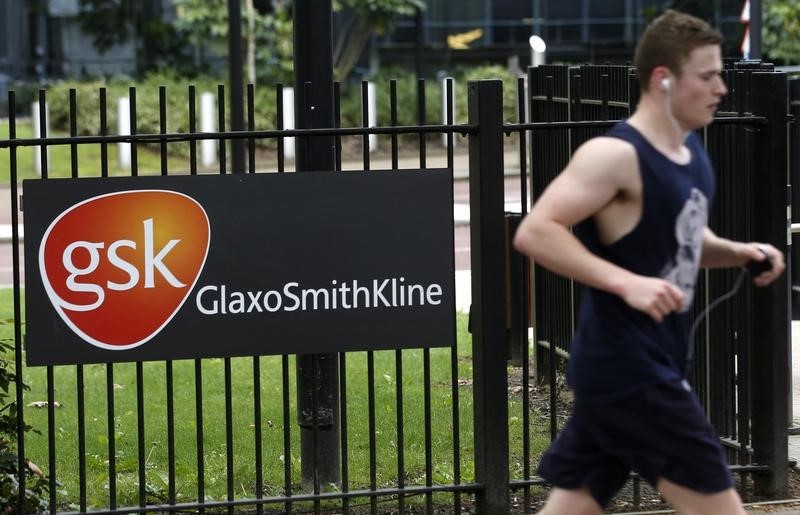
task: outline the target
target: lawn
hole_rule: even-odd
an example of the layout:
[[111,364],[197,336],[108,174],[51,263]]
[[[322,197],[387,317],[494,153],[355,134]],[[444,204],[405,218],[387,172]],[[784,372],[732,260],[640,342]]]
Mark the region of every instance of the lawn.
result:
[[[376,471],[378,487],[396,485],[398,448],[396,394],[399,380],[403,384],[404,456],[407,484],[425,484],[425,431],[423,350],[410,350],[402,352],[403,378],[397,378],[395,351],[374,352]],[[113,365],[115,444],[117,505],[138,505],[137,387],[135,363]],[[89,506],[107,506],[109,501],[107,404],[107,365],[85,365],[84,372],[86,451],[86,487]],[[206,500],[224,500],[227,496],[227,470],[224,371],[223,359],[208,359],[202,361],[202,376],[205,485]],[[165,502],[168,491],[168,446],[166,396],[166,364],[162,362],[143,363],[145,465],[149,502]],[[55,410],[54,432],[59,506],[76,508],[79,497],[78,426],[75,366],[54,368],[55,400],[62,406]],[[255,498],[255,439],[253,358],[235,358],[231,360],[233,392],[233,473],[236,498]],[[173,362],[176,490],[178,502],[189,502],[197,499],[195,361],[177,361]],[[261,357],[260,366],[263,453],[264,495],[282,495],[284,479],[283,433],[284,427],[282,361],[280,357]],[[450,349],[430,350],[432,483],[450,484],[454,481],[451,358]],[[347,353],[347,416],[349,489],[368,488],[370,480],[367,353]],[[471,337],[466,329],[467,316],[457,315],[461,473],[461,481],[468,482],[474,479],[473,445]],[[47,400],[46,368],[25,368],[24,379],[31,389],[25,393],[25,421],[41,432],[26,434],[26,456],[49,473],[47,409],[33,408],[32,403]],[[293,487],[297,493],[300,481],[299,440],[295,409],[294,357],[289,358],[290,408],[288,420],[292,443],[291,464]],[[521,402],[513,397],[509,404],[512,464],[522,460]],[[546,422],[533,416],[532,455],[535,459],[547,445]],[[4,321],[13,317],[11,290],[0,290],[0,316]],[[11,325],[0,326],[0,337],[12,338]]]

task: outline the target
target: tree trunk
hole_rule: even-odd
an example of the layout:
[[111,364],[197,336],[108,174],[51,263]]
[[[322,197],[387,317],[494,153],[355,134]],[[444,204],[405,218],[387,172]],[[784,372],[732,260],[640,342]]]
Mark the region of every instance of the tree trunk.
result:
[[343,34],[339,36],[347,39],[335,64],[336,80],[344,80],[349,74],[352,69],[357,63],[371,35],[370,27],[365,19],[361,16],[357,15],[357,22],[355,27],[347,34]]
[[252,84],[256,83],[255,47],[255,12],[253,0],[246,0],[247,14],[247,60],[248,82]]

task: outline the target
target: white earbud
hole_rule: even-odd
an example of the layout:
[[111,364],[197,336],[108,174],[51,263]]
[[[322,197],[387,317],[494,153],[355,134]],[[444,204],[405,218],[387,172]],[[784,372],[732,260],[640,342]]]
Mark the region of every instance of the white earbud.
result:
[[669,93],[671,88],[671,83],[669,78],[665,77],[661,79],[661,83],[663,90],[667,93]]

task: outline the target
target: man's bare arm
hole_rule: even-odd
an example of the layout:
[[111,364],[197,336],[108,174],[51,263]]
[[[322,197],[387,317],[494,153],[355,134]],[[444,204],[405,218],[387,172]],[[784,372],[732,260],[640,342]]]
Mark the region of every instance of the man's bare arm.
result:
[[594,138],[578,149],[567,167],[548,187],[533,207],[531,212],[522,222],[515,236],[514,244],[517,249],[531,257],[537,263],[555,272],[596,288],[621,296],[630,306],[645,312],[659,322],[668,314],[680,308],[684,296],[678,288],[663,279],[639,276],[591,253],[570,231],[570,227],[598,213],[619,194],[638,170],[638,162],[635,150],[630,144],[615,138]]
[[783,254],[772,245],[754,242],[747,243],[734,241],[717,236],[712,230],[706,227],[704,233],[701,266],[709,268],[720,268],[741,266],[751,260],[760,261],[766,259],[767,254],[772,264],[772,269],[754,278],[755,285],[764,286],[774,281],[786,269]]

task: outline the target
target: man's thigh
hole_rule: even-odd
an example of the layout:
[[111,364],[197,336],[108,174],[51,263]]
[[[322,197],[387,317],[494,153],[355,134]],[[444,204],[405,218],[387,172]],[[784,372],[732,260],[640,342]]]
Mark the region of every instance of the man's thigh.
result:
[[661,477],[657,483],[657,488],[667,502],[682,515],[745,515],[740,498],[737,492],[732,488],[716,493],[709,493],[699,492],[672,482]]

